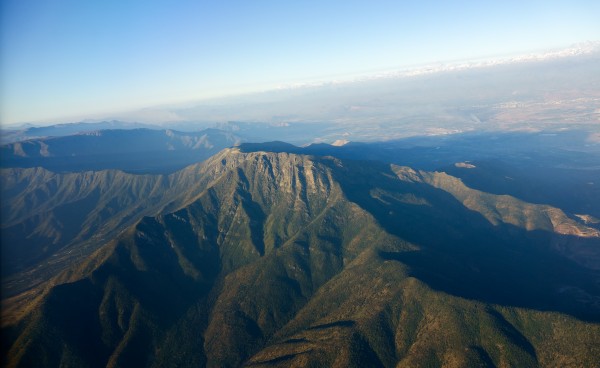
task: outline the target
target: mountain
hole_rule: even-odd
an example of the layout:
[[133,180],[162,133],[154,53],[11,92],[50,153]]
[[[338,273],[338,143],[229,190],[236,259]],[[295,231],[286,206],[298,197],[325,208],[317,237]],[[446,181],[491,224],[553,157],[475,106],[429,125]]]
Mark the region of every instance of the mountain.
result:
[[223,169],[218,167],[196,164],[169,175],[135,175],[116,170],[91,171],[68,173],[55,173],[42,168],[12,168],[0,169],[1,209],[2,220],[0,249],[2,255],[3,297],[9,296],[26,290],[64,269],[74,262],[89,255],[101,244],[111,239],[144,216],[155,215],[162,211],[175,209],[199,195],[204,184],[220,173],[209,171]]
[[[561,208],[571,214],[588,214],[600,219],[600,166],[600,146],[596,140],[593,131],[573,129],[564,131],[552,130],[537,132],[477,132],[439,136],[422,136],[382,142],[351,142],[338,146],[321,143],[298,147],[281,142],[270,142],[267,148],[272,151],[325,156],[329,155],[344,159],[378,161],[430,171],[443,171],[460,178],[470,187],[489,193],[509,195],[530,203],[547,204]],[[251,151],[259,147],[265,147],[265,143],[243,143],[239,146],[242,151]]]
[[230,133],[214,129],[186,133],[170,130],[137,129],[121,130],[107,130],[89,131],[72,135],[29,140],[0,146],[2,167],[42,167],[54,171],[76,171],[116,169],[139,173],[170,173],[196,162],[202,161],[224,148],[229,147],[239,142],[239,138]]
[[[555,207],[527,203],[510,196],[489,194],[467,187],[462,181],[445,173],[421,171],[390,164],[268,151],[268,146],[255,146],[253,150],[227,149],[203,163],[177,173],[179,180],[196,175],[203,180],[190,179],[179,202],[142,218],[85,259],[38,288],[3,316],[3,354],[6,366],[76,366],[80,367],[153,366],[260,367],[329,366],[336,367],[593,366],[600,356],[600,280],[597,231]],[[564,249],[576,249],[593,257],[575,256]]]
[[2,144],[7,144],[27,140],[71,135],[90,131],[124,129],[138,129],[142,128],[151,129],[156,129],[159,127],[153,125],[138,123],[132,123],[113,120],[112,121],[90,122],[68,123],[45,126],[24,126],[19,128],[9,129],[3,129],[2,133]]

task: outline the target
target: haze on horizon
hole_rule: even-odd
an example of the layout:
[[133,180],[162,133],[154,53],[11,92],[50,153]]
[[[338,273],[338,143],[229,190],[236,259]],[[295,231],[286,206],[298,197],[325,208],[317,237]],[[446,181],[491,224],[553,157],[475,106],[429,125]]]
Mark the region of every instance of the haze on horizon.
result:
[[600,40],[600,26],[595,18],[600,12],[600,3],[592,1],[557,1],[447,2],[425,1],[416,3],[339,1],[295,4],[271,1],[251,2],[184,2],[176,4],[164,1],[132,2],[23,1],[7,0],[1,4],[0,122],[3,126],[27,122],[56,122],[73,116],[81,119],[153,106],[268,90],[283,86],[339,79],[445,61],[491,58],[560,49],[580,42]]

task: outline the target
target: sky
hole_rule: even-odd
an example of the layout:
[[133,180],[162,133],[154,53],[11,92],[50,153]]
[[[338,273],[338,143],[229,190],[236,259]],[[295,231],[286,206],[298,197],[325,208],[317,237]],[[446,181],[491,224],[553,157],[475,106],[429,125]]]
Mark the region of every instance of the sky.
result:
[[0,125],[30,122],[66,121],[159,105],[267,90],[287,85],[381,71],[437,62],[512,55],[566,47],[580,42],[600,40],[600,1],[530,1],[526,0],[480,1],[432,1],[272,0],[212,1],[122,0],[1,0],[0,8]]

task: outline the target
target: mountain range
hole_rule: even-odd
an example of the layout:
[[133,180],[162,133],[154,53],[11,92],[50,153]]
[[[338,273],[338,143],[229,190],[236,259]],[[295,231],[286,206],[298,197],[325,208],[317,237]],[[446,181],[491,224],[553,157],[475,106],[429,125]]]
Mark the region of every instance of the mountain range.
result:
[[[183,132],[167,129],[151,129],[145,128],[125,129],[82,130],[77,123],[66,132],[76,129],[78,133],[45,137],[14,142],[0,146],[1,161],[2,167],[42,167],[56,171],[85,171],[109,169],[116,169],[139,173],[171,173],[188,165],[204,160],[223,149],[240,142],[240,138],[231,133],[215,129],[207,129],[195,132]],[[45,129],[49,131],[54,131],[50,128]]]
[[[123,366],[289,367],[326,366],[339,367],[594,366],[600,356],[600,232],[596,225],[552,205],[527,202],[514,196],[475,189],[449,171],[477,169],[478,163],[458,162],[442,172],[404,166],[386,160],[368,161],[342,154],[343,150],[318,146],[298,148],[280,142],[227,148],[204,161],[170,174],[137,175],[114,171],[55,173],[39,168],[4,168],[2,175],[2,219],[3,261],[11,259],[4,286],[2,342],[4,364],[11,367],[42,366],[114,367]],[[470,180],[484,187],[482,176],[475,175]]]
[[114,120],[109,121],[102,121],[94,122],[84,121],[76,123],[68,123],[56,124],[45,126],[38,126],[30,124],[25,124],[20,126],[5,128],[2,129],[2,133],[1,140],[2,144],[7,144],[26,140],[65,136],[86,132],[97,131],[101,130],[130,129],[156,128],[156,126],[147,124],[126,122]]

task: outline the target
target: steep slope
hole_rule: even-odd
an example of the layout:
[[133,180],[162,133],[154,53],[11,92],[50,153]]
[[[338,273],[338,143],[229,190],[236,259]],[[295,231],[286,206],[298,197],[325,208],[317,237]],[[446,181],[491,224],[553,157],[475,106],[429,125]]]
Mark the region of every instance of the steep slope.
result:
[[[3,289],[4,297],[26,289],[54,275],[75,261],[87,256],[102,244],[112,239],[119,233],[136,222],[144,216],[155,215],[164,210],[171,211],[187,203],[202,192],[209,182],[220,175],[221,166],[196,164],[169,175],[135,175],[113,170],[76,173],[54,173],[41,168],[19,169],[20,168],[0,169],[1,204],[2,226],[0,234],[1,238]],[[219,161],[221,156],[216,154],[211,160]]]
[[600,355],[596,342],[600,338],[599,273],[570,261],[546,246],[549,238],[569,239],[579,237],[552,232],[554,228],[523,228],[499,216],[495,225],[488,218],[468,208],[451,193],[431,185],[426,175],[380,164],[279,153],[257,152],[243,153],[231,148],[201,166],[206,173],[201,193],[186,196],[186,204],[152,217],[145,217],[80,265],[52,280],[41,296],[5,332],[8,366],[205,366],[209,367],[262,366],[449,366],[591,366]]

